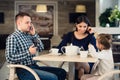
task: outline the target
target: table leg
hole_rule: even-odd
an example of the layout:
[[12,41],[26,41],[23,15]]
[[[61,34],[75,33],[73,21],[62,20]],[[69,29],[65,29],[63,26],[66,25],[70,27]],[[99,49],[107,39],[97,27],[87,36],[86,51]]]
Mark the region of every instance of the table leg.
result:
[[75,63],[73,62],[69,62],[69,71],[68,80],[74,80],[75,70]]

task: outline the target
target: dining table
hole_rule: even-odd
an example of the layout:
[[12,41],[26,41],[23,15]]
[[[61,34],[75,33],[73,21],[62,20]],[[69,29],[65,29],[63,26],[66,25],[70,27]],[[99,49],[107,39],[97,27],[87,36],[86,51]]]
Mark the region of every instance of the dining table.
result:
[[94,63],[97,62],[98,59],[93,57],[89,57],[83,58],[79,56],[81,55],[58,55],[52,54],[48,53],[50,54],[44,54],[33,57],[33,60],[42,61],[57,61],[64,62],[68,62],[69,65],[68,68],[69,66],[68,71],[68,80],[74,80],[75,74],[75,62],[90,62]]

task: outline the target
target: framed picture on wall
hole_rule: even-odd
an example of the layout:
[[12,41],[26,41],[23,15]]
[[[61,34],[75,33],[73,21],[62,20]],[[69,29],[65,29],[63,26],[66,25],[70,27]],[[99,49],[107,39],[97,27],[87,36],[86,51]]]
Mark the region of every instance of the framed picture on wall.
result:
[[[32,18],[32,21],[35,27],[36,31],[39,35],[44,37],[48,36],[57,35],[58,33],[58,19],[57,15],[58,17],[57,6],[57,2],[53,1],[15,1],[15,15],[20,12],[26,12],[30,14]],[[47,12],[36,12],[36,7],[38,4],[47,5]]]
[[0,24],[3,24],[4,22],[4,12],[0,12]]

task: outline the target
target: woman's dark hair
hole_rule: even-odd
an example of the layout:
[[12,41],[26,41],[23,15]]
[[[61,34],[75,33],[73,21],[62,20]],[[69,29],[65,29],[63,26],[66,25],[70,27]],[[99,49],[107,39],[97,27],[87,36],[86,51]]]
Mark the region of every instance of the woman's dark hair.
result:
[[79,16],[76,20],[76,24],[78,24],[82,22],[86,22],[84,23],[88,24],[88,26],[91,26],[91,24],[89,20],[86,16],[82,15],[83,16]]
[[[76,24],[78,24],[82,22],[84,22],[89,26],[91,26],[91,24],[89,20],[86,16],[82,15],[83,16],[79,16],[76,20]],[[88,31],[84,32],[87,33],[87,32]],[[76,30],[77,32],[77,27]]]

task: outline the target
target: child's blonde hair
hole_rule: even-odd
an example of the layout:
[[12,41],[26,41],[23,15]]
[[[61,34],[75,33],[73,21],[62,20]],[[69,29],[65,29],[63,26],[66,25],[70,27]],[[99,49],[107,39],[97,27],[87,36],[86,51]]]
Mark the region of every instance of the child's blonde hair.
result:
[[103,49],[109,49],[111,46],[112,38],[110,34],[99,34],[97,37],[98,44],[99,43],[103,45]]

